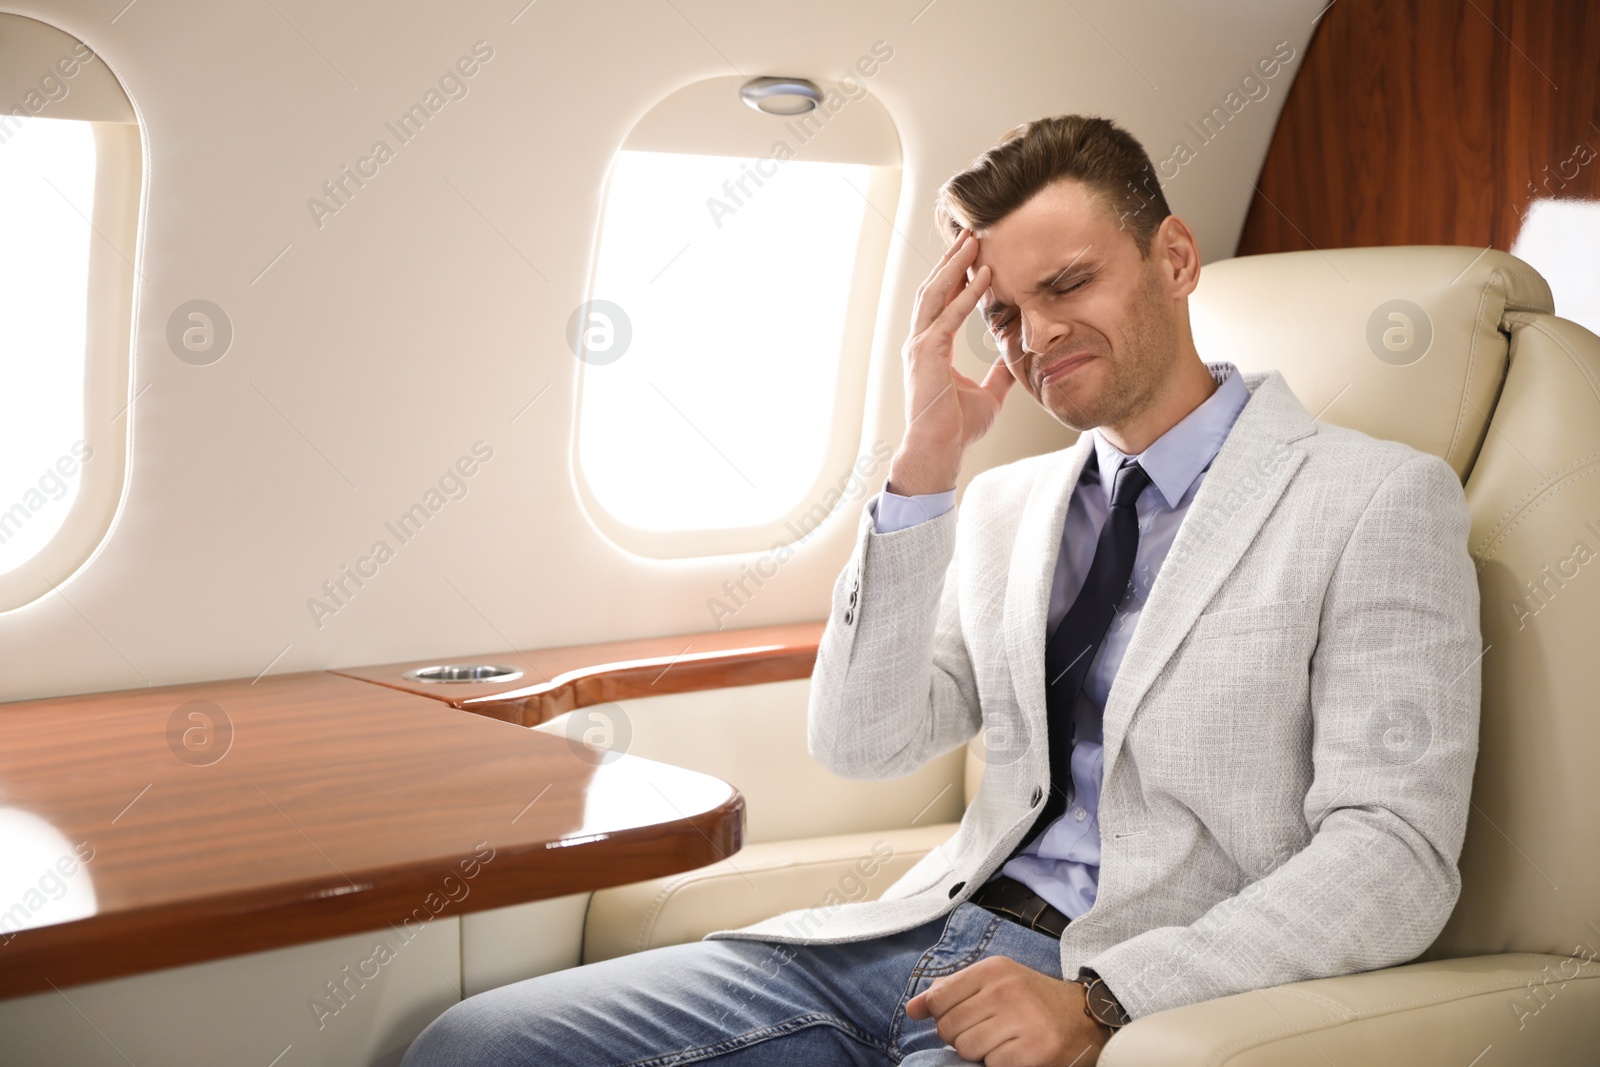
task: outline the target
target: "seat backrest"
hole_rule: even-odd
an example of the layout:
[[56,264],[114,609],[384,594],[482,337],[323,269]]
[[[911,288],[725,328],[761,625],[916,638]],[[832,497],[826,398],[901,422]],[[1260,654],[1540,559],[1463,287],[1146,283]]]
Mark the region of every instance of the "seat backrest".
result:
[[1250,256],[1207,265],[1190,304],[1197,347],[1205,360],[1230,360],[1245,370],[1277,369],[1313,416],[1383,438],[1400,440],[1446,459],[1462,479],[1473,521],[1469,548],[1478,570],[1484,643],[1482,721],[1469,824],[1461,860],[1462,892],[1451,919],[1426,956],[1436,958],[1509,951],[1594,955],[1600,946],[1600,588],[1600,337],[1554,315],[1548,285],[1530,266],[1504,252],[1441,246],[1343,249]]
[[1320,419],[1442,456],[1465,482],[1480,448],[1506,371],[1508,352],[1502,324],[1506,310],[1550,313],[1550,288],[1531,267],[1506,254],[1475,249],[1418,246],[1371,249],[1343,249],[1243,257],[1205,265],[1190,307],[1195,342],[1203,359],[1232,361],[1246,371],[1277,369],[1309,412]]

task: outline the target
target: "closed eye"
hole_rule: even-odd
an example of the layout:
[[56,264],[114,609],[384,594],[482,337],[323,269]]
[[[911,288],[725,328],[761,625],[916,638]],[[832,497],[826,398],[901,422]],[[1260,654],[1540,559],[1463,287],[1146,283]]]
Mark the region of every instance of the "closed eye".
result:
[[[1067,285],[1059,285],[1051,288],[1050,293],[1054,296],[1060,297],[1069,295],[1084,287],[1093,279],[1093,274],[1081,278]],[[988,326],[992,333],[999,336],[1007,332],[1016,321],[1016,316],[1012,315],[997,321],[991,321]]]

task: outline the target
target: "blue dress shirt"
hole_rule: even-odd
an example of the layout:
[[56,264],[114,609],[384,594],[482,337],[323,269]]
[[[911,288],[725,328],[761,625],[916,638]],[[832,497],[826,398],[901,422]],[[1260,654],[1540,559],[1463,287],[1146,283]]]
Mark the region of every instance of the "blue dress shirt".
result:
[[[1135,458],[1153,482],[1136,503],[1141,534],[1131,584],[1092,663],[1075,711],[1075,745],[1071,756],[1072,788],[1066,812],[1002,868],[1002,873],[1022,883],[1074,920],[1088,911],[1096,897],[1100,859],[1100,838],[1097,815],[1102,775],[1102,712],[1125,651],[1137,625],[1146,598],[1203,477],[1251,395],[1235,365],[1227,362],[1205,364],[1219,387],[1195,409]],[[1111,480],[1086,467],[1069,503],[1049,601],[1047,633],[1053,633],[1075,599],[1088,572],[1110,506]],[[890,533],[939,516],[954,506],[955,491],[906,497],[885,489],[869,503],[876,533]],[[1092,428],[1099,472],[1115,472],[1126,456]]]

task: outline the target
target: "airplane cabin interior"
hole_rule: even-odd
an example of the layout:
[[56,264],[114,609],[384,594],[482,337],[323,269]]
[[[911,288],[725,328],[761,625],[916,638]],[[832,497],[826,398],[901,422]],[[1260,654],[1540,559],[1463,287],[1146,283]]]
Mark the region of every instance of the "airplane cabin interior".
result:
[[[341,0],[0,0],[0,1066],[338,1067],[484,1063],[1096,1063],[1114,1067],[1594,1067],[1600,1055],[1600,6],[1580,0],[875,0],[791,6],[718,0]],[[598,1055],[587,1048],[653,980],[737,1019],[837,943],[879,944],[963,914],[1045,945],[1053,975],[993,952],[1073,1010],[1026,1021],[971,956],[912,1000],[867,973],[830,972],[932,1044],[920,1051],[836,1024],[847,1056],[781,1050],[811,1015],[729,1026],[729,1042]],[[1048,173],[982,222],[953,176],[996,173],[1058,115],[1144,151],[1141,169]],[[1066,233],[1090,233],[1082,294],[1019,280]],[[715,995],[689,963],[717,952],[776,962]],[[505,1033],[558,1033],[571,1058],[482,1034],[489,1006],[522,1012]],[[1204,457],[1176,434],[1238,400]],[[1093,855],[1046,849],[1088,807]],[[989,1041],[960,1012],[981,1001],[1010,1035]],[[1081,669],[1040,636],[1088,634]],[[560,1000],[602,974],[622,1001]],[[1094,1055],[1034,1052],[1089,1033]],[[1121,490],[1130,456],[1157,491]],[[1127,268],[1156,289],[1112,288]]]

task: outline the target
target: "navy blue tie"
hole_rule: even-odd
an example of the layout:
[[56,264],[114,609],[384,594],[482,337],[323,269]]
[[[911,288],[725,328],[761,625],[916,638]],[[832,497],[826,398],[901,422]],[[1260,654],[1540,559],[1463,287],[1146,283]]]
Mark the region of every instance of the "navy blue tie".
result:
[[[1108,516],[1100,533],[1093,561],[1076,599],[1047,642],[1045,661],[1051,784],[1048,799],[1028,834],[1023,839],[1023,846],[1064,813],[1071,784],[1071,762],[1076,704],[1094,658],[1129,587],[1140,537],[1135,503],[1151,479],[1138,463],[1129,459],[1116,471]],[[1092,450],[1088,463],[1098,466],[1096,455]]]

